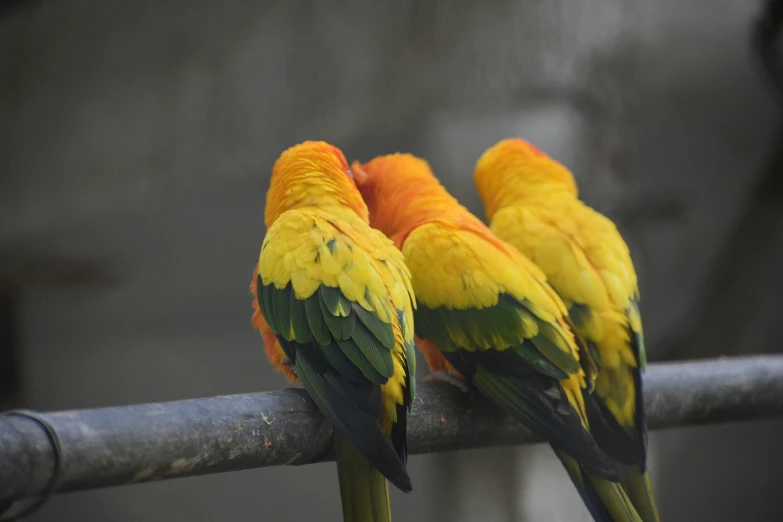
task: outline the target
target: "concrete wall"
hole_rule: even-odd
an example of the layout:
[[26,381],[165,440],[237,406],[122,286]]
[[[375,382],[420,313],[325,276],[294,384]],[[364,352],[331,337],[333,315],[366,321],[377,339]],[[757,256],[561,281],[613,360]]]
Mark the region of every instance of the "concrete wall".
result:
[[[645,325],[652,358],[776,351],[782,339],[774,324],[781,311],[782,214],[776,200],[760,204],[753,192],[768,165],[778,115],[752,59],[748,32],[760,6],[756,2],[603,0],[493,1],[457,9],[456,3],[264,2],[38,0],[18,3],[0,18],[0,155],[5,165],[0,181],[0,269],[25,284],[22,305],[23,405],[41,409],[87,407],[273,389],[285,384],[266,367],[257,335],[249,328],[249,278],[263,234],[263,201],[271,164],[282,149],[304,139],[327,139],[342,147],[349,159],[404,149],[427,157],[450,191],[480,214],[471,179],[473,163],[483,149],[509,134],[527,137],[574,169],[586,200],[616,219],[630,243],[641,279]],[[178,521],[339,519],[339,498],[332,464],[296,468],[276,468],[62,496],[31,520]],[[653,469],[663,519],[766,520],[780,516],[774,485],[781,482],[780,423],[672,431],[652,436]],[[544,446],[411,458],[415,494],[393,496],[398,520],[589,520],[561,468]],[[90,285],[45,285],[72,263],[94,275]]]

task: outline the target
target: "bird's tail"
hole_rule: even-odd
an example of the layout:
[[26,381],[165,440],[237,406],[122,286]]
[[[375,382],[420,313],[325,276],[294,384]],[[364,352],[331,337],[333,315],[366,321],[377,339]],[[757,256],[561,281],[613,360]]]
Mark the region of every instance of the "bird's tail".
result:
[[596,522],[643,522],[626,492],[619,483],[609,481],[597,475],[586,470],[574,459],[561,451],[555,450],[589,511]]
[[343,522],[391,522],[391,515],[388,483],[384,476],[378,471],[348,437],[340,429],[334,429],[334,443],[343,513]]
[[623,487],[632,501],[634,506],[644,522],[659,522],[660,520],[652,489],[648,472],[642,472],[638,467],[626,465],[618,464],[618,468],[620,472],[621,480]]

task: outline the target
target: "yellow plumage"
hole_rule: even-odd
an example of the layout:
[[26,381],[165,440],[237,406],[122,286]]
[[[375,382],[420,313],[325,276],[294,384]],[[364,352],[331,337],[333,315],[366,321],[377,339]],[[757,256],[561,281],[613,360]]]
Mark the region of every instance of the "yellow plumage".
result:
[[357,185],[370,211],[372,226],[386,233],[404,253],[417,297],[416,336],[432,371],[445,371],[440,375],[454,383],[454,374],[471,382],[485,397],[541,435],[552,445],[593,517],[600,522],[640,522],[640,518],[620,483],[621,473],[593,437],[587,376],[595,376],[596,368],[588,346],[572,333],[567,306],[547,282],[545,272],[518,250],[501,239],[462,206],[441,186],[425,161],[408,154],[395,154],[376,158],[365,165],[353,164]]
[[401,253],[388,238],[368,225],[368,212],[341,151],[325,142],[306,142],[285,151],[274,165],[265,214],[267,227],[251,289],[255,297],[252,324],[262,332],[270,362],[290,379],[300,379],[319,408],[335,424],[335,446],[345,522],[390,521],[388,487],[383,475],[405,492],[412,489],[405,467],[407,453],[406,416],[415,396],[415,366],[413,316],[415,304],[409,274]]
[[479,161],[476,170],[476,185],[485,204],[491,230],[527,256],[543,270],[550,284],[571,308],[574,304],[587,306],[589,315],[578,327],[585,339],[594,343],[600,355],[601,371],[595,380],[596,391],[606,399],[607,405],[624,426],[634,426],[636,411],[636,399],[633,386],[614,387],[613,383],[625,377],[632,384],[631,373],[638,365],[631,343],[630,332],[642,334],[641,321],[635,304],[639,298],[638,283],[628,247],[612,222],[577,199],[576,185],[561,165],[553,165],[552,160],[520,145],[516,149],[514,139],[509,143],[503,142],[485,153]]
[[637,284],[628,249],[611,222],[576,200],[558,202],[555,208],[529,206],[509,207],[499,210],[490,222],[492,230],[528,256],[545,271],[550,284],[569,305],[577,304],[587,306],[591,312],[584,328],[579,328],[586,340],[594,342],[599,351],[602,370],[596,378],[596,387],[599,394],[607,398],[607,405],[624,425],[630,426],[634,424],[635,398],[633,393],[622,394],[622,402],[613,400],[609,383],[609,372],[626,371],[637,367],[636,357],[631,348],[629,329],[641,334],[641,324],[636,312],[634,324],[628,319],[632,299],[638,299]]
[[406,356],[405,345],[413,342],[413,332],[410,321],[399,323],[396,311],[401,311],[405,317],[412,317],[413,292],[410,283],[410,274],[399,251],[388,238],[373,229],[353,212],[335,208],[325,211],[315,208],[289,210],[280,215],[268,231],[262,246],[258,264],[258,273],[264,285],[272,284],[280,290],[290,283],[297,299],[306,300],[321,286],[337,287],[348,300],[375,314],[385,323],[392,323],[399,338],[393,350],[395,369],[394,375],[382,386],[385,409],[384,431],[389,435],[392,421],[396,422],[396,406],[402,404],[406,375],[403,363]]
[[[438,182],[425,161],[407,154],[396,154],[377,158],[364,165],[353,163],[357,184],[370,210],[372,225],[388,235],[402,251],[412,276],[412,284],[418,301],[416,330],[420,346],[431,368],[460,372],[459,366],[488,376],[488,393],[501,403],[515,396],[507,406],[546,433],[558,447],[569,447],[589,461],[593,468],[612,473],[601,467],[604,462],[589,434],[589,425],[583,397],[586,386],[585,372],[580,364],[581,352],[565,319],[567,307],[546,282],[544,273],[516,249],[499,239],[479,220],[458,203]],[[515,366],[514,382],[504,383],[500,360]],[[533,371],[541,372],[539,376],[531,375],[528,383],[518,375]],[[501,372],[500,381],[487,373]],[[521,399],[527,393],[536,398]]]
[[[402,250],[411,273],[413,286],[420,303],[430,308],[444,307],[457,310],[490,308],[498,304],[499,296],[507,294],[526,304],[527,311],[520,309],[514,311],[519,315],[520,327],[513,336],[495,334],[489,329],[482,335],[473,335],[462,329],[450,330],[451,340],[460,348],[468,351],[481,350],[505,350],[537,335],[541,323],[549,324],[558,334],[551,337],[557,347],[568,357],[578,362],[579,353],[572,334],[562,321],[566,311],[562,301],[548,286],[540,269],[513,249],[487,234],[480,234],[484,225],[466,212],[450,222],[446,219],[418,226],[405,239]],[[585,384],[583,369],[577,366],[577,370],[561,383],[568,395],[569,402],[582,414],[583,426],[588,427],[581,391]]]
[[[613,222],[579,201],[577,187],[571,172],[523,140],[503,140],[485,152],[476,164],[475,181],[493,232],[527,256],[542,269],[551,285],[564,301],[580,335],[597,351],[599,371],[595,379],[595,393],[617,422],[625,429],[637,451],[636,463],[643,472],[646,468],[646,431],[642,406],[640,372],[646,361],[641,320],[638,308],[639,294],[637,278],[628,248]],[[650,495],[647,520],[657,520],[657,513]]]

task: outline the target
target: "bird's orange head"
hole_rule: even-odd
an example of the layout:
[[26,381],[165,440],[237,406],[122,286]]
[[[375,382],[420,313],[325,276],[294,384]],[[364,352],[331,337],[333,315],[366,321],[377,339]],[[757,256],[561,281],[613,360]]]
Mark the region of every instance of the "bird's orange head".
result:
[[347,210],[357,213],[363,220],[368,221],[368,210],[357,189],[352,173],[342,152],[339,148],[322,141],[307,141],[290,148],[283,152],[274,164],[266,202],[265,221],[267,227],[271,226],[280,214],[290,209],[306,207],[332,208],[336,211]]
[[549,198],[564,194],[577,196],[578,190],[572,173],[565,167],[528,142],[518,138],[504,139],[487,150],[478,160],[474,173],[474,180],[480,196],[483,201],[488,219],[491,220],[495,213],[502,208],[523,201]]
[[428,163],[422,159],[407,153],[397,153],[378,157],[363,165],[356,160],[352,166],[357,186],[369,209],[371,226],[386,234],[400,248],[408,233],[416,227],[455,209],[463,209],[458,203],[445,189],[434,175]]

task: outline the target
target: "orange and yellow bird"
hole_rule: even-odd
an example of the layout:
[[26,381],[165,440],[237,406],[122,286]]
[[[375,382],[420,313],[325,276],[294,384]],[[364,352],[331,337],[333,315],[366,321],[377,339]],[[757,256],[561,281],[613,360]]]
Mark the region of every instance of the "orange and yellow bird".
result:
[[407,153],[378,157],[364,165],[352,164],[357,185],[369,208],[372,226],[384,232],[404,254],[416,296],[415,327],[418,343],[433,373],[466,379],[495,404],[546,439],[556,451],[593,516],[600,521],[641,521],[618,482],[617,470],[592,437],[583,398],[588,381],[584,368],[595,369],[585,358],[590,356],[577,345],[568,321],[565,305],[548,284],[542,271],[516,249],[496,237],[490,229],[458,203],[437,180],[426,162]]
[[413,317],[414,300],[409,273],[400,251],[382,234],[368,225],[368,210],[355,185],[353,175],[340,149],[323,142],[306,142],[284,151],[274,165],[266,202],[265,219],[267,230],[251,285],[254,311],[251,324],[262,333],[269,362],[293,382],[301,381],[322,413],[334,424],[334,440],[344,520],[348,522],[385,522],[391,520],[387,479],[404,492],[413,490],[406,468],[406,419],[415,395],[415,363]]
[[599,369],[594,383],[595,389],[586,402],[591,431],[604,452],[614,460],[620,472],[621,482],[645,522],[657,522],[659,518],[647,470],[647,440],[641,376],[646,360],[639,306],[638,283],[629,250],[613,222],[579,200],[576,183],[570,171],[532,145],[520,139],[508,139],[500,142],[485,152],[477,162],[474,179],[493,232],[528,257],[542,269],[551,285],[565,303],[578,333],[585,341]]

